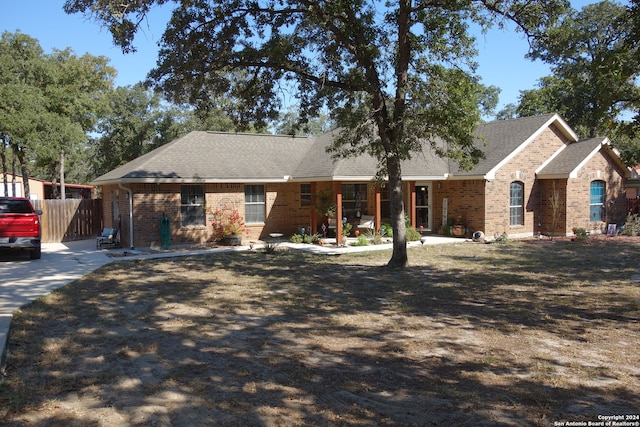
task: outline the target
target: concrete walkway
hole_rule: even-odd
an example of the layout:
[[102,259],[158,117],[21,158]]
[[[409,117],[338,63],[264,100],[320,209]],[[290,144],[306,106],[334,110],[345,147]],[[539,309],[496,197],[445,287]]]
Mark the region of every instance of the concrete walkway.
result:
[[95,239],[61,244],[42,244],[42,258],[38,260],[30,260],[28,254],[1,253],[0,258],[0,375],[4,369],[6,361],[6,346],[13,313],[22,306],[59,287],[63,286],[112,261],[106,254],[106,251],[96,251]]
[[[135,251],[123,249],[97,250],[95,239],[42,245],[42,258],[38,260],[30,260],[28,255],[20,256],[14,254],[0,253],[0,382],[6,365],[6,345],[8,341],[13,313],[21,307],[54,290],[78,279],[102,266],[112,262],[123,262],[143,258],[161,258],[220,252],[240,251],[260,248],[260,243],[250,246],[209,248],[192,250],[166,251],[159,252],[143,250]],[[278,244],[312,253],[330,255],[388,249],[393,248],[391,243],[366,246],[338,246],[327,244],[323,246],[302,244],[292,244],[284,241]],[[422,242],[408,242],[409,247],[414,246],[464,242],[464,239],[436,236],[425,236]],[[122,255],[111,257],[106,254]]]

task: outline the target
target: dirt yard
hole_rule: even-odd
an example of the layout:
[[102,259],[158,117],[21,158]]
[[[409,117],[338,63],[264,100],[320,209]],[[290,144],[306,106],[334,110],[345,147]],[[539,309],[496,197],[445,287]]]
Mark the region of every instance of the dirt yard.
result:
[[290,251],[266,254],[260,251],[116,262],[26,307],[15,315],[6,379],[0,387],[0,424],[7,426],[337,426],[401,425],[406,426],[557,426],[570,421],[599,422],[619,417],[615,422],[640,423],[640,238],[591,239],[587,242],[557,241],[509,242],[505,244],[466,243],[409,249],[411,267],[393,271],[383,267],[391,252],[326,257]]

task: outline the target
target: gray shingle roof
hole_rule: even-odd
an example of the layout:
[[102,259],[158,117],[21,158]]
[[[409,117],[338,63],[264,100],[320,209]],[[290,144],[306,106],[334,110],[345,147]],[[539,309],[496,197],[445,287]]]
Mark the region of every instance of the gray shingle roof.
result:
[[[331,154],[327,153],[327,149],[331,144],[335,135],[333,132],[319,136],[294,174],[295,178],[301,180],[308,179],[326,180],[336,177],[350,179],[373,179],[378,168],[378,162],[373,156],[366,154],[353,158],[342,158],[332,161]],[[447,160],[438,158],[426,143],[422,153],[415,154],[411,160],[403,162],[402,169],[404,177],[419,177],[425,179],[429,177],[439,177],[443,178],[449,169]]]
[[127,182],[188,181],[214,182],[219,181],[258,182],[274,180],[283,180],[285,176],[290,176],[313,144],[313,140],[309,138],[282,136],[194,131],[97,178],[93,183],[100,184],[121,181]]
[[536,174],[540,177],[568,177],[575,172],[582,162],[589,158],[594,153],[598,150],[606,138],[591,138],[568,144],[565,148]]
[[[299,137],[195,131],[165,145],[97,178],[93,183],[97,185],[120,182],[261,182],[295,180],[302,181],[342,179],[368,180],[374,177],[377,169],[377,160],[368,155],[334,161],[326,150],[336,134],[329,133],[316,137]],[[472,171],[460,171],[454,163],[436,156],[428,144],[424,145],[422,152],[414,155],[412,159],[403,163],[403,177],[414,179],[444,179],[450,174],[463,177],[484,176],[492,171],[511,155],[529,142],[536,133],[555,122],[570,141],[577,139],[571,129],[556,114],[500,121],[480,125],[476,132],[479,145],[486,155]]]

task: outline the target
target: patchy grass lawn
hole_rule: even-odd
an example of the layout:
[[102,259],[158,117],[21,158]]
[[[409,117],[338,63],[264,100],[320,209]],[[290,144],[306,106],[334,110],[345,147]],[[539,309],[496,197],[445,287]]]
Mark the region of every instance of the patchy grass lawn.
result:
[[384,269],[390,251],[322,258],[297,252],[212,254],[157,260],[126,261],[109,265],[23,308],[15,317],[6,379],[0,388],[0,420],[7,426],[55,426],[356,425],[548,425],[568,421],[598,421],[598,415],[635,415],[640,413],[640,283],[631,279],[640,274],[640,239],[614,239],[583,242],[514,242],[488,245],[469,243],[409,249],[411,267],[403,270]]

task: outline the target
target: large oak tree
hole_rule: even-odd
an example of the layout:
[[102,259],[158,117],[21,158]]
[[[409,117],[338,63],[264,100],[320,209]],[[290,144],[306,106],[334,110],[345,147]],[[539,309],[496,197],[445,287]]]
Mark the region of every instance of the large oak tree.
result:
[[[87,54],[78,56],[68,49],[58,50],[45,54],[36,39],[19,32],[14,33],[4,32],[0,41],[0,132],[3,144],[3,171],[7,171],[6,163],[10,157],[17,158],[25,187],[25,195],[29,196],[28,178],[35,176],[55,181],[63,164],[63,155],[73,159],[80,153],[87,138],[86,133],[92,129],[100,112],[104,110],[104,94],[111,90],[116,71],[108,65],[108,59]],[[32,174],[33,170],[41,173]]]
[[[568,3],[563,0],[406,0],[393,1],[330,0],[178,0],[162,40],[158,66],[150,74],[151,79],[176,102],[188,101],[199,108],[208,108],[218,95],[225,95],[235,106],[232,116],[240,129],[247,123],[275,120],[283,106],[284,94],[298,100],[301,121],[327,110],[342,130],[332,149],[339,156],[370,153],[379,160],[379,175],[388,178],[393,232],[393,254],[388,266],[398,267],[407,265],[401,163],[422,148],[422,141],[432,141],[437,154],[457,160],[463,166],[471,166],[482,153],[474,146],[473,131],[480,118],[479,104],[484,92],[475,73],[473,37],[469,34],[469,24],[476,23],[482,27],[512,21],[529,36],[533,36],[564,11]],[[139,0],[133,3],[114,0],[66,0],[65,9],[68,13],[80,12],[93,16],[109,27],[117,44],[127,51],[133,49],[134,36],[152,7],[172,2],[165,0]],[[436,145],[436,135],[442,143]]]

